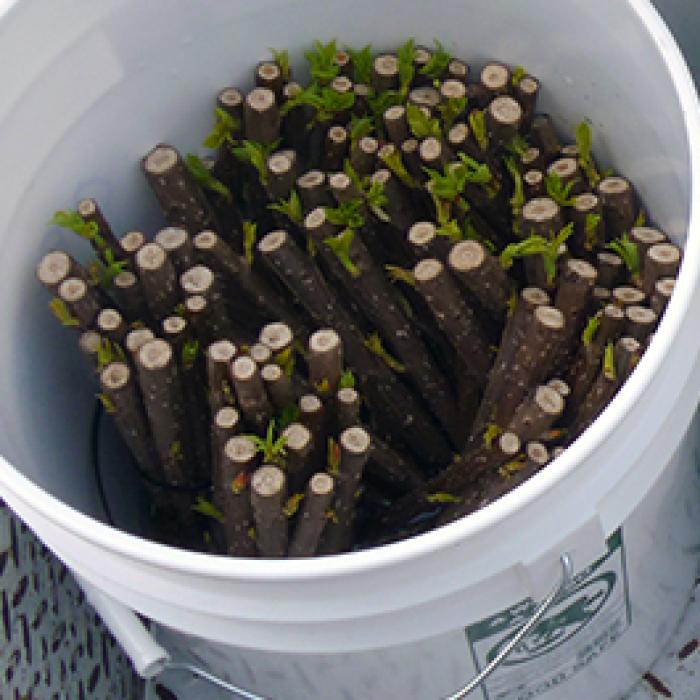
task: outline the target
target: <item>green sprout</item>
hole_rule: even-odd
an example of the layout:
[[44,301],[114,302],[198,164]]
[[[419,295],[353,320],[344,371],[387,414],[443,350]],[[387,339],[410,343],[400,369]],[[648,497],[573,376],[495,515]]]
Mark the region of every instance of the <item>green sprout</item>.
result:
[[296,493],[289,497],[286,502],[282,510],[284,514],[287,518],[293,517],[297,512],[305,496],[304,493]]
[[392,282],[402,282],[411,286],[415,286],[416,282],[412,272],[410,270],[394,265],[388,264],[384,266],[389,278]]
[[222,182],[213,175],[211,171],[197,155],[188,152],[185,159],[185,163],[188,170],[201,188],[215,192],[223,198],[226,202],[231,203],[232,197],[230,189]]
[[435,80],[439,80],[444,74],[448,67],[452,57],[445,49],[441,42],[436,39],[434,42],[434,49],[428,62],[421,68],[420,72]]
[[489,423],[483,435],[483,440],[484,446],[489,450],[492,446],[494,441],[500,436],[503,431],[497,424],[493,423]]
[[351,109],[354,105],[356,97],[354,92],[340,92],[328,87],[312,84],[300,92],[284,104],[280,110],[283,115],[287,113],[292,109],[301,105],[307,105],[316,109],[314,119],[309,125],[309,129],[316,123],[323,123],[331,121],[337,114]]
[[384,209],[388,202],[388,198],[385,193],[383,184],[378,181],[372,181],[363,193],[367,203],[371,211],[380,221],[389,222],[390,218]]
[[418,139],[424,139],[430,137],[441,138],[442,132],[439,121],[426,115],[422,108],[412,103],[406,104],[406,114],[408,125],[413,135]]
[[116,408],[110,397],[106,393],[102,392],[95,395],[99,399],[107,413],[112,415],[116,413]]
[[174,459],[181,462],[184,458],[184,454],[182,444],[180,440],[175,440],[177,441],[172,442],[169,448],[169,455]]
[[591,154],[592,142],[592,136],[590,126],[587,121],[582,121],[578,126],[576,130],[576,143],[579,154],[578,160],[579,164],[587,179],[591,188],[595,190],[601,179],[601,177],[596,168]]
[[327,472],[332,475],[338,475],[340,468],[340,464],[341,454],[340,447],[335,439],[329,436],[327,443]]
[[556,262],[561,253],[561,247],[573,232],[573,223],[569,223],[555,236],[551,240],[535,235],[529,237],[520,242],[511,244],[505,247],[500,256],[500,261],[503,268],[507,270],[511,267],[515,259],[538,254],[542,256],[543,264],[548,283],[553,285],[556,275]]
[[112,249],[106,247],[102,252],[104,262],[98,259],[93,260],[88,269],[90,275],[93,283],[98,285],[105,289],[111,288],[114,280],[117,276],[127,268],[127,262],[123,260],[117,260]]
[[247,220],[242,223],[243,233],[243,244],[244,256],[249,266],[253,264],[254,248],[257,238],[257,224]]
[[511,83],[513,87],[517,87],[525,76],[527,75],[527,72],[523,66],[519,65],[514,68],[512,72]]
[[561,207],[568,207],[573,206],[575,202],[575,198],[570,195],[573,188],[579,182],[578,178],[573,179],[565,185],[557,172],[550,172],[545,177],[545,183],[547,195]]
[[288,200],[282,199],[275,203],[268,204],[267,207],[270,210],[279,212],[286,216],[290,221],[298,226],[302,226],[304,217],[301,200],[296,190],[292,189]]
[[366,136],[369,136],[374,130],[374,121],[372,117],[367,116],[359,118],[354,115],[352,115],[349,128],[349,134],[351,147],[355,145],[361,139]]
[[486,127],[485,114],[484,110],[473,110],[469,115],[469,125],[476,141],[481,151],[486,151],[489,146],[489,141]]
[[397,51],[399,79],[399,91],[403,96],[407,95],[414,77],[415,71],[415,42],[413,38],[409,38]]
[[270,144],[264,144],[248,140],[244,140],[241,145],[232,149],[234,156],[239,160],[253,166],[258,173],[259,179],[263,186],[267,185],[268,179],[268,169],[267,162],[269,157],[276,149],[281,141],[277,140]]
[[49,308],[53,314],[64,327],[77,327],[80,325],[78,320],[71,315],[67,306],[63,300],[55,296],[48,304]]
[[520,158],[528,149],[529,145],[525,138],[521,134],[516,134],[506,145],[506,150]]
[[192,339],[184,343],[181,350],[181,358],[182,364],[185,370],[190,370],[194,365],[198,356],[200,348],[198,339]]
[[214,519],[220,523],[224,523],[225,519],[223,513],[210,501],[198,495],[195,505],[192,506],[192,510],[206,517]]
[[370,81],[372,62],[372,54],[371,45],[369,44],[358,50],[347,47],[344,47],[350,56],[354,83],[368,85]]
[[92,243],[101,251],[106,248],[106,243],[103,238],[99,235],[99,228],[96,222],[92,221],[86,221],[79,215],[77,211],[69,210],[60,210],[55,212],[49,224],[70,230],[85,239]]
[[126,358],[121,346],[107,338],[102,338],[96,354],[98,372],[114,362],[126,362]]
[[360,270],[351,259],[350,252],[355,233],[354,228],[348,227],[338,235],[329,237],[324,239],[324,243],[332,251],[349,274],[356,279],[360,274]]
[[426,496],[426,501],[431,504],[452,504],[461,503],[462,499],[449,493],[445,492],[435,492]]
[[294,404],[284,407],[279,414],[278,423],[280,432],[284,431],[291,423],[297,422],[300,416],[300,408]]
[[290,377],[293,375],[296,363],[296,355],[294,346],[290,344],[290,346],[279,352],[273,358],[274,363],[278,365],[286,376]]
[[217,149],[225,145],[234,147],[235,143],[234,135],[240,131],[241,127],[240,120],[234,117],[225,110],[219,107],[215,107],[215,122],[212,129],[203,142],[204,147],[212,149]]
[[339,384],[339,389],[350,388],[355,388],[356,384],[356,379],[352,371],[348,369],[343,372],[340,379]]
[[283,466],[285,461],[287,436],[283,435],[275,438],[275,421],[273,418],[268,425],[265,438],[250,434],[243,436],[252,442],[258,452],[262,454],[264,462],[276,464]]
[[384,361],[387,366],[397,373],[402,373],[406,371],[406,367],[387,352],[383,345],[379,334],[375,332],[369,336],[364,340],[364,344],[367,349]]
[[328,84],[340,73],[340,67],[335,61],[337,50],[336,41],[332,40],[328,44],[324,44],[316,40],[313,44],[313,48],[305,53],[304,55],[308,63],[312,79],[322,84]]
[[329,379],[324,377],[321,381],[314,383],[314,388],[318,395],[325,398],[329,395],[331,390]]
[[413,177],[406,168],[399,152],[397,148],[385,148],[380,151],[380,158],[389,170],[408,188],[415,189],[418,185]]
[[606,247],[616,253],[623,261],[634,281],[638,280],[640,275],[640,256],[638,246],[631,240],[625,231],[621,237],[610,242]]
[[598,231],[601,220],[601,215],[590,212],[586,214],[584,225],[584,248],[589,251],[593,250],[598,242]]
[[463,231],[456,220],[452,219],[440,225],[435,230],[436,235],[443,236],[454,242],[458,242],[464,239]]
[[385,90],[385,91],[373,94],[368,98],[368,103],[376,124],[381,126],[384,112],[392,106],[402,105],[405,100],[405,96],[400,91],[392,90]]
[[291,72],[289,60],[289,54],[287,50],[277,50],[273,48],[269,48],[274,61],[280,69],[282,79],[287,83],[291,77]]
[[357,198],[340,204],[335,208],[326,207],[325,212],[327,220],[334,225],[348,227],[354,229],[361,228],[365,223],[362,211],[363,203],[361,199]]
[[641,207],[633,224],[633,227],[642,227],[646,226],[646,215],[643,209]]
[[614,346],[611,340],[607,343],[604,354],[603,363],[603,371],[606,378],[610,380],[616,380],[617,372],[615,363]]
[[437,108],[440,113],[443,127],[445,131],[450,131],[449,130],[457,119],[459,117],[466,111],[468,101],[466,97],[451,97],[445,102],[438,105]]
[[584,346],[589,346],[595,338],[601,323],[600,313],[597,313],[589,318],[581,336]]
[[519,218],[526,200],[524,192],[523,182],[521,173],[515,162],[514,158],[509,156],[504,159],[506,167],[513,179],[514,184],[512,197],[510,199],[510,203],[513,215],[514,223],[514,228],[519,226]]

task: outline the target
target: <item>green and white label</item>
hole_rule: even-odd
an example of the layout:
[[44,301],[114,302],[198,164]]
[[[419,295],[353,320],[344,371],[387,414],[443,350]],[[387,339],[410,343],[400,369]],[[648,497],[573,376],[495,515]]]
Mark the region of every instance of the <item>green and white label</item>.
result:
[[[621,528],[607,540],[608,552],[576,575],[571,585],[524,640],[486,681],[484,693],[486,700],[531,700],[565,682],[603,653],[628,629],[631,621],[623,539]],[[469,627],[465,630],[475,665],[480,670],[490,663],[534,613],[538,603],[529,598]]]

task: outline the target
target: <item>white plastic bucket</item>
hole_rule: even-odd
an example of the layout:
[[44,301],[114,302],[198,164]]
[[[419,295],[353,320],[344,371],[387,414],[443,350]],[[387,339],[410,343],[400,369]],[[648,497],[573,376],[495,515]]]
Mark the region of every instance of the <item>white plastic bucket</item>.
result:
[[[568,551],[580,576],[577,587],[486,685],[489,698],[610,698],[628,688],[659,652],[681,614],[692,585],[700,536],[692,418],[700,388],[699,233],[700,122],[696,92],[676,45],[650,4],[643,0],[490,0],[450,0],[437,4],[403,0],[284,0],[228,1],[26,0],[5,4],[0,23],[0,178],[0,330],[3,340],[0,350],[0,494],[80,576],[115,600],[158,621],[165,645],[267,697],[306,700],[431,699],[456,690],[485,663],[559,577],[559,555]],[[290,47],[294,64],[301,64],[301,50],[315,38],[391,47],[410,34],[429,42],[435,36],[474,65],[493,57],[526,67],[543,80],[541,103],[569,133],[582,117],[592,118],[596,155],[630,176],[657,223],[686,248],[678,287],[653,343],[633,375],[599,420],[559,459],[519,489],[469,518],[411,540],[367,552],[309,561],[234,560],[168,549],[99,523],[99,503],[88,461],[87,427],[93,395],[73,339],[51,317],[32,269],[44,251],[57,245],[76,251],[81,247],[45,224],[52,212],[88,195],[97,197],[116,229],[155,230],[161,222],[136,165],[141,155],[160,140],[194,151],[210,124],[213,94],[228,83],[247,85],[251,65],[270,47]],[[116,451],[111,468],[111,494],[120,518],[131,517],[134,489]]]

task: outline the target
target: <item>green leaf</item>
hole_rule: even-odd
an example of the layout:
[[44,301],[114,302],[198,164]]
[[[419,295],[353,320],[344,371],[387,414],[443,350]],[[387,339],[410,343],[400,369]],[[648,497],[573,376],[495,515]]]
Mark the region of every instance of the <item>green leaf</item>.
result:
[[604,354],[603,363],[603,370],[605,377],[611,380],[615,380],[617,374],[615,362],[614,347],[612,341],[607,343]]
[[400,91],[403,95],[407,95],[414,77],[415,71],[415,42],[412,37],[399,48],[397,52]]
[[340,379],[339,386],[340,389],[349,388],[355,388],[356,384],[356,380],[354,375],[351,370],[348,369],[343,372]]
[[269,48],[274,61],[280,69],[282,78],[286,82],[290,80],[291,74],[289,59],[289,55],[287,50],[277,50],[273,48]]
[[105,289],[110,289],[116,276],[123,272],[127,267],[127,262],[124,260],[116,260],[113,252],[110,248],[105,248],[102,253],[104,262],[98,259],[93,260],[88,268],[93,283],[98,285]]
[[316,392],[320,397],[325,398],[330,394],[330,383],[327,378],[323,378],[321,381],[314,383],[314,388]]
[[353,74],[353,81],[360,84],[369,85],[370,81],[372,62],[372,54],[371,45],[369,44],[358,50],[347,47],[345,47],[351,59],[351,63]]
[[325,212],[327,220],[333,225],[347,227],[353,229],[361,228],[365,223],[362,211],[363,203],[360,197],[346,202],[340,203],[338,207],[334,208],[325,207]]
[[520,157],[529,149],[529,145],[526,139],[520,134],[516,134],[505,146],[508,151],[512,153],[518,157]]
[[485,112],[482,110],[473,110],[469,115],[469,122],[472,133],[479,147],[482,151],[486,151],[489,146],[489,141],[487,133],[485,117]]
[[308,63],[312,79],[322,84],[328,84],[340,73],[340,67],[335,62],[335,57],[337,50],[336,41],[332,40],[328,44],[324,44],[316,40],[313,44],[313,48],[305,53],[304,55]]
[[523,180],[519,169],[517,166],[513,157],[507,156],[504,160],[507,169],[513,179],[514,185],[513,194],[510,200],[510,203],[514,219],[519,217],[526,200],[524,192]]
[[646,226],[646,215],[643,209],[641,207],[633,224],[634,228],[638,227],[642,227]]
[[244,436],[254,444],[256,451],[262,454],[264,463],[272,463],[280,465],[284,465],[286,454],[286,447],[287,438],[283,434],[276,438],[275,421],[274,419],[269,422],[267,429],[265,438],[261,438],[256,435],[246,435]]
[[383,125],[383,115],[386,110],[393,106],[401,105],[405,102],[405,97],[401,92],[392,90],[387,90],[376,94],[372,94],[368,99],[368,104],[375,120],[375,124],[379,125]]
[[576,143],[579,154],[578,161],[592,189],[596,188],[600,181],[601,177],[594,164],[591,151],[592,147],[592,136],[590,126],[587,121],[582,121],[578,126],[576,130]]
[[375,332],[369,336],[364,341],[365,347],[381,359],[394,371],[398,373],[402,373],[406,371],[406,367],[387,352],[383,345],[379,334]]
[[445,492],[438,492],[430,494],[426,496],[426,502],[433,504],[452,504],[461,503],[462,499],[449,493]]
[[390,221],[389,215],[385,212],[384,208],[388,203],[388,198],[384,191],[384,186],[380,181],[375,181],[370,183],[368,188],[364,192],[365,198],[373,214],[380,220],[386,222]]
[[182,445],[181,441],[177,440],[170,444],[169,451],[170,456],[174,459],[180,461],[184,459],[184,454]]
[[244,256],[249,265],[253,265],[254,248],[257,238],[257,224],[250,221],[244,221],[242,226],[243,228],[243,244]]
[[63,300],[55,296],[48,304],[49,308],[53,314],[64,327],[79,327],[79,321],[71,315],[67,306]]
[[96,355],[98,371],[100,371],[113,362],[125,362],[126,358],[122,348],[108,338],[103,337],[98,348]]
[[582,333],[582,341],[585,346],[589,346],[594,340],[600,326],[601,321],[600,312],[590,317]]
[[109,414],[116,414],[116,408],[110,397],[105,393],[101,392],[96,394],[97,397],[101,402],[105,410]]
[[440,79],[444,74],[447,69],[452,57],[445,49],[440,41],[434,40],[435,47],[429,60],[421,69],[421,73],[428,76],[434,80]]
[[200,187],[218,193],[226,202],[231,203],[232,197],[230,189],[219,180],[213,176],[211,171],[197,155],[188,152],[185,159],[186,166]]
[[420,107],[412,103],[406,104],[406,115],[409,127],[413,135],[418,139],[424,139],[431,136],[440,139],[442,132],[439,121],[426,115]]
[[299,226],[303,224],[304,217],[301,200],[297,192],[293,189],[288,200],[283,199],[276,203],[267,204],[267,209],[279,212],[285,215],[290,221]]
[[527,72],[523,66],[519,65],[514,68],[512,72],[512,76],[511,81],[513,87],[517,87],[522,80],[527,74]]
[[468,101],[466,97],[460,97],[458,98],[450,98],[445,102],[438,105],[437,108],[440,113],[443,127],[446,132],[451,128],[458,117],[466,111]]
[[351,276],[355,278],[360,275],[360,271],[350,257],[350,251],[355,233],[353,228],[348,227],[338,235],[329,237],[324,239],[324,243],[335,255],[343,266]]
[[484,185],[490,184],[494,179],[489,166],[472,158],[465,153],[459,153],[459,158],[462,164],[465,166],[464,175],[465,182]]
[[293,108],[303,104],[313,107],[316,111],[314,118],[316,122],[327,122],[333,119],[335,115],[353,108],[356,97],[355,92],[340,92],[328,87],[322,87],[316,84],[312,84],[286,102],[281,109],[281,113],[285,114]]
[[411,286],[415,286],[416,282],[412,272],[409,270],[396,265],[386,264],[385,269],[389,278],[393,282],[402,282]]
[[371,134],[374,130],[374,121],[372,117],[366,116],[359,119],[356,115],[352,115],[349,128],[349,133],[351,146],[357,143],[362,138]]
[[283,513],[287,518],[291,518],[298,510],[305,496],[303,493],[296,493],[289,497],[286,502],[283,508]]
[[489,423],[483,435],[483,440],[484,446],[489,450],[492,446],[494,441],[500,436],[503,431],[497,424],[493,423]]
[[278,422],[280,432],[284,431],[291,423],[297,422],[300,416],[300,410],[298,406],[292,404],[283,408],[279,415]]
[[391,149],[382,149],[380,152],[380,158],[389,170],[406,186],[412,189],[418,188],[418,184],[405,167],[399,151],[395,148]]
[[461,195],[466,184],[466,169],[463,167],[451,167],[448,164],[444,169],[444,174],[438,171],[424,166],[423,170],[428,175],[431,195],[440,199],[452,201]]
[[556,261],[560,254],[561,245],[569,238],[573,231],[573,222],[571,222],[550,240],[537,235],[531,236],[521,242],[510,244],[504,248],[499,257],[503,269],[510,269],[515,259],[538,254],[542,256],[545,270],[549,284],[553,283],[556,273]]
[[579,178],[576,178],[564,185],[561,178],[557,172],[550,172],[545,177],[545,184],[547,193],[549,197],[562,207],[569,207],[573,206],[575,202],[575,198],[571,196],[571,191],[575,185],[579,182]]
[[205,516],[213,519],[221,523],[225,522],[224,516],[218,508],[211,502],[205,499],[201,496],[197,496],[197,502],[192,506],[192,510]]
[[241,127],[240,120],[234,117],[225,110],[219,107],[215,107],[215,121],[214,126],[203,142],[204,147],[212,149],[217,149],[225,145],[234,145],[234,135],[240,131]]
[[103,250],[107,247],[103,238],[99,234],[99,229],[97,223],[93,221],[86,222],[76,211],[70,210],[58,210],[54,214],[49,224],[70,230],[78,235],[94,244],[98,249]]
[[448,238],[454,242],[458,242],[463,240],[463,233],[457,221],[452,219],[437,227],[435,231],[437,235],[443,236]]
[[183,367],[187,370],[192,368],[198,356],[200,347],[198,339],[192,339],[183,344],[181,352],[181,359]]
[[339,473],[341,453],[340,448],[336,440],[329,436],[327,443],[327,470],[329,474],[336,475]]
[[586,214],[584,226],[584,248],[589,251],[593,250],[598,243],[598,230],[601,220],[601,216],[590,212]]
[[263,186],[267,185],[268,177],[267,161],[272,152],[276,150],[281,140],[277,140],[270,144],[264,144],[248,140],[244,140],[241,145],[232,149],[234,156],[241,161],[250,164],[257,170],[260,182]]
[[616,239],[607,244],[606,248],[610,249],[621,257],[634,281],[639,278],[640,270],[640,256],[638,246],[631,240],[626,232],[618,239]]
[[274,363],[278,365],[283,371],[286,376],[291,377],[294,372],[296,361],[296,355],[294,346],[290,344],[290,346],[276,354],[273,359]]

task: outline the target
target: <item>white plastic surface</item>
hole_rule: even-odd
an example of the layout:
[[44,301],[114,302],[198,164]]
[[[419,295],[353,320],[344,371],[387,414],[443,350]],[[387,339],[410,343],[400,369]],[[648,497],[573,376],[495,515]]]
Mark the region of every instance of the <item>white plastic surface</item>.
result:
[[[677,513],[661,546],[649,533],[660,528],[655,516],[689,488],[690,451],[679,448],[696,405],[700,386],[697,210],[700,132],[697,97],[677,47],[649,4],[642,0],[491,0],[446,0],[438,5],[404,0],[234,0],[65,1],[27,0],[8,6],[0,22],[0,158],[4,166],[0,174],[0,333],[0,493],[74,570],[115,599],[179,631],[246,648],[258,664],[276,665],[266,652],[350,654],[397,645],[409,669],[418,644],[439,669],[441,662],[430,650],[465,642],[462,627],[539,592],[545,581],[556,580],[558,554],[570,545],[590,553],[623,523],[637,598],[639,632],[658,626],[647,646],[628,655],[636,665],[648,663],[665,639],[661,619],[675,621],[691,583],[698,521],[693,507]],[[213,95],[225,84],[249,85],[251,67],[270,46],[290,48],[294,65],[312,39],[336,37],[347,43],[392,47],[409,34],[429,43],[435,36],[474,66],[492,57],[525,66],[543,80],[541,108],[558,116],[557,124],[565,133],[584,117],[592,118],[596,156],[604,164],[610,162],[632,179],[656,222],[687,248],[678,287],[652,346],[625,387],[601,417],[561,458],[518,490],[469,518],[412,540],[368,552],[310,561],[242,561],[171,550],[109,528],[85,515],[99,512],[94,482],[87,465],[87,424],[93,392],[70,334],[57,326],[46,309],[46,295],[32,277],[37,259],[52,246],[80,250],[70,236],[45,225],[52,212],[88,195],[97,197],[116,230],[155,230],[161,222],[137,167],[140,156],[158,141],[172,141],[184,151],[197,149],[210,124]],[[676,581],[672,594],[659,597],[653,614],[644,606],[668,577]],[[620,642],[604,656],[614,666],[622,654]],[[135,489],[123,486],[115,495],[130,503]],[[459,682],[462,668],[450,668],[444,675]],[[343,666],[349,679],[364,662]],[[294,662],[306,673],[302,655]]]

